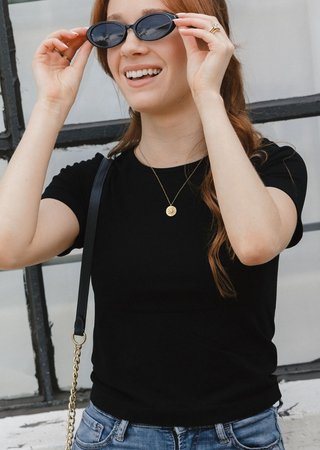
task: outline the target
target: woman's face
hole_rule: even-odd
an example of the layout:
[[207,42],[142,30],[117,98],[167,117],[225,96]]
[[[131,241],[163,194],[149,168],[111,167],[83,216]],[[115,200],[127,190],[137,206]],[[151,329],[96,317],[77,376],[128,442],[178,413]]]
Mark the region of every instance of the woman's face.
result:
[[[172,112],[175,108],[180,110],[193,100],[188,83],[186,70],[187,60],[185,48],[181,37],[176,27],[169,35],[157,41],[146,42],[138,39],[132,30],[128,31],[126,41],[116,47],[107,50],[108,54],[108,63],[112,74],[121,91],[131,107],[135,110],[144,113],[160,114]],[[169,11],[160,0],[110,0],[108,7],[108,20],[115,20],[126,25],[132,24],[142,16],[155,11]],[[155,76],[149,74],[141,78],[128,78],[127,72],[152,69],[160,72]]]

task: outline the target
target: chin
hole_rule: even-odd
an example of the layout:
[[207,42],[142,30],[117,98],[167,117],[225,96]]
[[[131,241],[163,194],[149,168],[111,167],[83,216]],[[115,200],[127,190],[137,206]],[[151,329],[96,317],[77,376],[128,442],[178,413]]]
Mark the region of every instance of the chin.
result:
[[136,111],[143,114],[147,114],[155,116],[162,116],[164,115],[169,116],[173,114],[180,115],[182,109],[188,109],[190,104],[194,104],[192,96],[191,97],[187,95],[181,96],[174,99],[170,96],[162,95],[160,99],[158,97],[153,99],[148,95],[145,99],[138,101],[132,101],[132,99],[126,99],[131,108]]
[[149,95],[149,98],[145,99],[142,101],[132,101],[132,99],[126,98],[126,99],[128,103],[134,111],[136,111],[140,113],[148,114],[157,115],[165,110],[165,107],[162,101],[153,101],[151,100]]

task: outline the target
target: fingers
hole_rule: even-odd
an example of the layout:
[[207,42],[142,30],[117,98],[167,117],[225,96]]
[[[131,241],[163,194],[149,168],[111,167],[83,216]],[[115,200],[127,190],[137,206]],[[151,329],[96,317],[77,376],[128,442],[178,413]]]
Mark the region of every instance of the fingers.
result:
[[[209,16],[201,14],[189,13],[177,13],[178,19],[173,20],[183,36],[193,36],[197,38],[202,39],[207,43],[214,42],[218,39],[221,41],[225,40],[230,42],[230,41],[222,26],[218,23],[218,19],[213,16]],[[214,25],[218,25],[219,27],[217,31],[213,33],[210,31]],[[194,32],[195,30],[200,30],[205,33]]]
[[[176,15],[180,18],[175,19],[175,23],[181,35],[185,42],[187,53],[190,54],[200,50],[208,51],[209,50],[216,50],[219,48],[221,51],[229,54],[234,52],[234,47],[221,25],[218,24],[218,21],[216,17],[192,13],[180,13]],[[219,25],[219,28],[216,32],[212,33],[212,29],[214,25]],[[191,41],[191,37],[194,37],[193,42]],[[196,40],[198,41],[196,46]],[[203,45],[200,45],[202,41]]]
[[52,39],[57,38],[65,42],[72,40],[79,36],[85,37],[86,36],[87,28],[75,28],[71,30],[68,30],[64,29],[56,31],[48,35],[45,39]]
[[197,42],[194,36],[187,36],[182,34],[184,33],[180,33],[181,35],[181,37],[184,42],[185,47],[188,59],[193,53],[195,53],[199,51],[199,47]]
[[88,41],[86,41],[81,47],[77,55],[72,64],[72,67],[82,73],[83,72],[91,52],[93,48],[92,44]]
[[60,58],[62,55],[67,63],[71,61],[77,51],[84,43],[87,40],[86,35],[87,28],[79,28],[71,30],[60,30],[50,34],[45,39],[39,46],[35,55],[44,56],[49,53],[57,54],[55,57],[58,57],[60,52]]
[[217,18],[218,17],[201,14],[195,13],[177,13],[176,16],[180,19],[189,20],[194,22],[195,21],[200,21],[207,24],[208,25],[207,29],[210,29],[210,27],[213,23],[217,23],[219,22]]
[[[218,24],[218,19],[215,17],[207,16],[199,14],[187,13],[179,13],[178,15],[179,19],[175,19],[175,24],[179,27],[189,27],[196,28],[208,31],[211,29],[214,24]],[[220,32],[225,36],[227,35],[220,24]]]
[[[196,28],[180,28],[179,31],[180,32],[182,36],[194,36],[194,37],[202,40],[208,44],[210,49],[210,44],[214,44],[221,43],[219,44],[228,43],[228,40],[224,39],[219,36],[220,32],[212,33],[207,30],[200,29]],[[231,45],[230,44],[230,48],[232,45],[230,41],[229,41]]]
[[220,94],[221,84],[235,48],[219,23],[216,17],[202,14],[190,13],[179,13],[174,21],[183,40],[187,54],[188,62],[188,79],[194,98],[202,98],[204,92],[211,91]]

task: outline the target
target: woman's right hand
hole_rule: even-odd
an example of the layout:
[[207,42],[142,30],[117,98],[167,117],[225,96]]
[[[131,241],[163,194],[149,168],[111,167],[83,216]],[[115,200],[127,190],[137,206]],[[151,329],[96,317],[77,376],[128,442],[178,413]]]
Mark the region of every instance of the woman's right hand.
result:
[[[38,91],[38,101],[42,101],[53,106],[65,108],[68,113],[76,97],[85,67],[91,51],[92,47],[86,37],[87,28],[77,28],[73,30],[59,30],[47,36],[45,40],[41,43],[36,52],[32,63],[32,67]],[[69,60],[64,58],[61,54],[73,61],[71,65]]]
[[[28,125],[0,183],[0,269],[11,269],[36,264],[62,252],[71,245],[79,232],[78,220],[72,210],[64,204],[51,199],[41,201],[41,195],[50,158],[60,129],[76,97],[82,77],[92,46],[86,39],[87,28],[80,28],[73,31],[61,30],[48,36],[39,46],[34,57],[32,65],[38,92],[38,100],[31,114]],[[60,54],[72,60],[72,64]]]

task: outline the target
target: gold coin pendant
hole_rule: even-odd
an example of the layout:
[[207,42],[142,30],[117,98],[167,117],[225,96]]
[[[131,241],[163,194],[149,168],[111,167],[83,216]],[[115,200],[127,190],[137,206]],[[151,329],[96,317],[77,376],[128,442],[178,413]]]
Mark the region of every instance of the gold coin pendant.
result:
[[175,216],[177,212],[177,208],[172,205],[170,205],[166,210],[166,214],[170,217],[171,217]]

